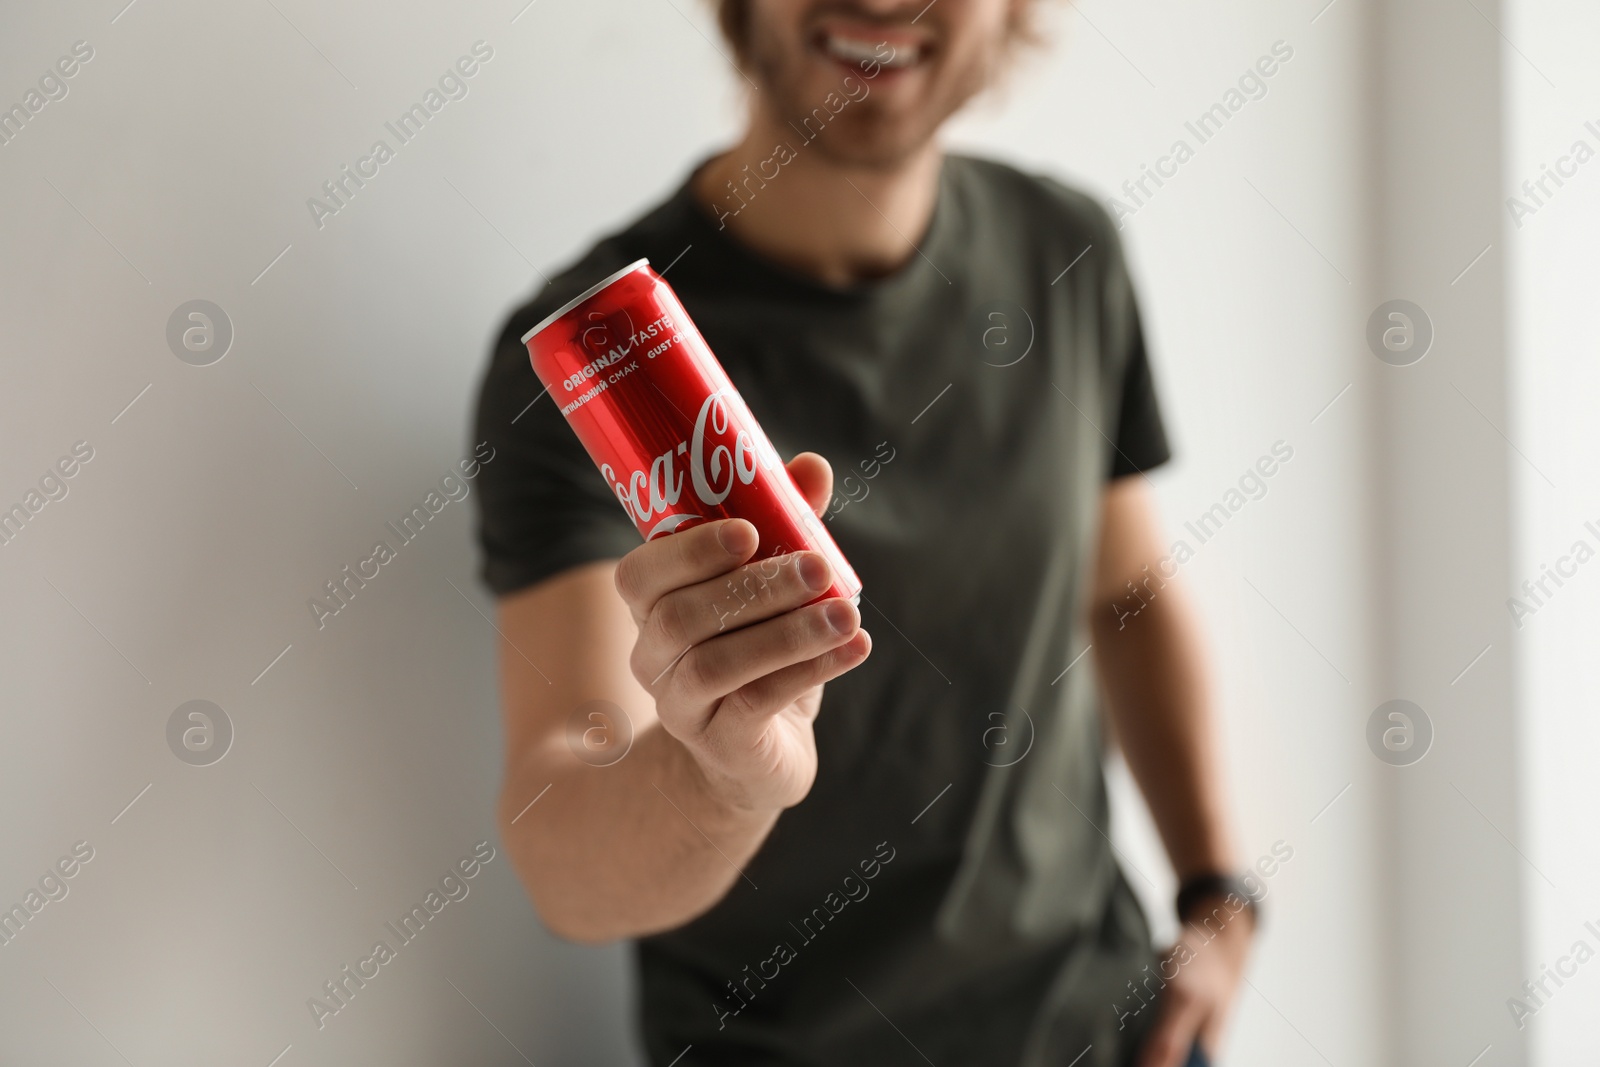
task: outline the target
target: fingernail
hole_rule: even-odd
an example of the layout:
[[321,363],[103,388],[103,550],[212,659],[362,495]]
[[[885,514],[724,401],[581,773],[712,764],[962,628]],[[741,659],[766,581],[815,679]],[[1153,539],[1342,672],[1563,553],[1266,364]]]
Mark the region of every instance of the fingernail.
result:
[[742,555],[748,547],[748,535],[744,532],[742,524],[735,520],[723,522],[719,527],[717,533],[719,543],[725,551],[732,555]]
[[852,632],[855,627],[854,614],[849,604],[842,600],[836,599],[828,604],[824,610],[825,617],[831,629],[837,634],[844,635]]
[[828,588],[831,583],[830,569],[825,561],[818,555],[806,555],[801,557],[797,565],[800,576],[807,588],[813,591],[820,592]]

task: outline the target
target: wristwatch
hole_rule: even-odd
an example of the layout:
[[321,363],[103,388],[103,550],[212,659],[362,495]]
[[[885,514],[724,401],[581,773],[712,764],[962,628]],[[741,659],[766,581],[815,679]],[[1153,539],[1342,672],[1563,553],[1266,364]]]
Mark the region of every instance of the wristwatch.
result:
[[1197,912],[1202,902],[1213,897],[1238,897],[1251,912],[1256,926],[1260,926],[1262,919],[1260,900],[1263,895],[1259,889],[1253,890],[1240,876],[1218,872],[1209,872],[1189,877],[1182,883],[1176,896],[1175,908],[1179,921],[1188,922],[1191,914]]

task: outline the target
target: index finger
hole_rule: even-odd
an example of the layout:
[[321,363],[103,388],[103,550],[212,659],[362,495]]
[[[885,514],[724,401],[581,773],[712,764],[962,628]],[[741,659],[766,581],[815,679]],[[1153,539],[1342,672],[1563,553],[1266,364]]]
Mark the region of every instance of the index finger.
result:
[[745,520],[735,518],[706,523],[647,542],[627,554],[619,561],[615,571],[615,582],[618,593],[628,605],[637,623],[644,620],[661,597],[675,590],[713,578],[743,564],[755,551],[760,540],[754,525]]

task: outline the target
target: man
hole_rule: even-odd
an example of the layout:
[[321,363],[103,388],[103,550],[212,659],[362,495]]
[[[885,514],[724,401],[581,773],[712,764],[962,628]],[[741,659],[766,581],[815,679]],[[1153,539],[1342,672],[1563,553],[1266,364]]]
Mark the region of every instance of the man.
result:
[[[1235,881],[1197,627],[1172,581],[1143,471],[1169,458],[1134,299],[1114,226],[1085,196],[994,163],[943,155],[934,138],[942,122],[997,77],[1032,30],[1031,0],[723,0],[719,19],[751,91],[747,131],[736,146],[702,164],[667,202],[597,246],[508,321],[483,386],[477,430],[503,457],[481,475],[484,576],[499,597],[507,760],[499,826],[508,852],[547,927],[578,942],[638,938],[643,1040],[652,1063],[716,1064],[1177,1065],[1217,1046],[1255,925]],[[838,598],[807,605],[830,577],[814,552],[752,566],[756,529],[740,519],[709,523],[644,544],[532,373],[519,336],[582,290],[641,256],[668,278],[866,587],[859,609]],[[1094,666],[1113,726],[1184,885],[1185,943],[1161,959],[1109,845]],[[583,759],[572,730],[601,729],[622,758]],[[847,470],[835,495],[829,459]]]

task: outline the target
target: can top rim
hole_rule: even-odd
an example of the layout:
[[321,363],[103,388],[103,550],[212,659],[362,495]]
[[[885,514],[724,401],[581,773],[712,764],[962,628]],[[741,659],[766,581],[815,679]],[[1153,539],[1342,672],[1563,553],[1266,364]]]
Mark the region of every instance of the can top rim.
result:
[[640,258],[596,283],[563,305],[522,336],[521,341],[524,345],[536,334],[570,311],[579,304],[588,299],[620,278],[636,270],[640,267],[649,265],[648,258]]

